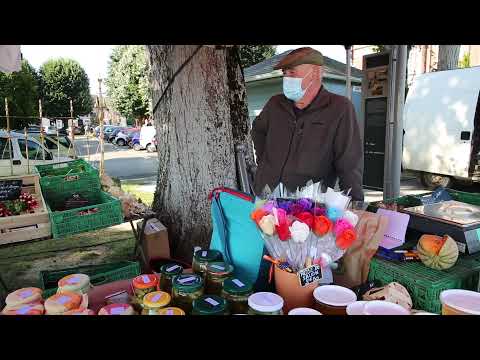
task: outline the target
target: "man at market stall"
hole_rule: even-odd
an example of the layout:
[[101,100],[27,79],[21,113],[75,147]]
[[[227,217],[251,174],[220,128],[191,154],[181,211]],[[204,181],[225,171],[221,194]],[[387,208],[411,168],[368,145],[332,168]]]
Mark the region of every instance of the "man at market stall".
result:
[[350,194],[354,200],[363,201],[362,179],[363,173],[363,150],[357,121],[353,105],[346,97],[330,93],[322,84],[324,58],[321,53],[309,47],[305,47],[290,52],[273,68],[283,70],[283,94],[272,96],[253,123],[252,134],[258,165],[254,183],[255,192],[259,195],[267,184],[272,190],[281,182],[292,190],[304,185],[310,180],[321,181],[326,185],[334,188],[338,178],[340,188],[345,191],[351,190]]

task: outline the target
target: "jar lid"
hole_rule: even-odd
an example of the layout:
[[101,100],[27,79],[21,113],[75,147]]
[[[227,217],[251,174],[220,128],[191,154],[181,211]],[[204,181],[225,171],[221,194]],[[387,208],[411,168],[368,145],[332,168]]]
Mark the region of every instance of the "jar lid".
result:
[[284,300],[278,295],[273,293],[267,292],[260,292],[250,295],[248,299],[248,304],[251,309],[261,312],[274,312],[278,311],[282,309],[284,305]]
[[185,315],[185,313],[182,309],[175,307],[168,307],[160,310],[158,312],[159,315]]
[[202,315],[210,315],[218,313],[224,313],[227,307],[227,301],[223,298],[219,296],[213,295],[204,295],[193,301],[193,310],[198,313]]
[[149,275],[140,275],[133,279],[132,284],[133,282],[133,287],[139,289],[145,289],[149,288],[156,287],[158,283],[158,279],[155,275],[151,274],[147,274]]
[[234,267],[230,264],[223,262],[212,262],[207,265],[207,272],[210,273],[220,276],[224,275],[228,275],[234,272]]
[[295,308],[289,311],[288,315],[322,315],[319,311],[309,308],[303,307],[299,307],[301,308]]
[[78,288],[82,288],[90,284],[90,279],[88,275],[82,274],[72,274],[64,277],[58,281],[58,287],[61,288],[65,287]]
[[157,291],[146,294],[143,299],[143,304],[148,307],[151,308],[160,308],[165,306],[169,304],[171,300],[171,296],[167,293],[162,291]]
[[168,263],[170,264],[165,264],[161,266],[160,271],[163,274],[171,276],[178,275],[182,273],[183,271],[183,267],[180,265],[172,263]]
[[224,291],[228,293],[233,295],[238,294],[238,295],[245,294],[252,292],[253,288],[253,284],[237,278],[234,277],[226,279],[223,283],[223,287]]
[[313,293],[315,300],[321,303],[331,306],[341,307],[345,307],[354,302],[357,301],[357,297],[355,293],[351,290],[345,287],[340,286],[336,285],[323,285],[316,288]]
[[173,278],[173,287],[178,290],[184,292],[194,292],[202,288],[203,284],[203,279],[199,275],[195,274],[181,274],[183,275],[178,275]]
[[75,309],[66,312],[64,315],[95,315],[95,313],[93,310],[82,307]]
[[128,304],[111,304],[104,307],[99,310],[98,315],[133,315],[134,311],[132,307]]
[[440,293],[440,301],[441,303],[461,312],[473,315],[480,315],[480,293],[475,291],[466,290],[458,289],[448,289],[450,290],[445,290]]
[[69,310],[75,309],[81,306],[82,300],[82,296],[77,293],[68,291],[62,291],[50,297],[46,300],[44,305],[47,314],[52,314],[63,313]]
[[222,256],[221,252],[220,252],[216,250],[199,250],[194,253],[194,257],[196,261],[203,262],[209,262],[217,260],[221,260]]
[[5,302],[6,306],[13,306],[23,304],[28,304],[43,300],[42,299],[42,290],[38,288],[32,287],[25,288],[19,289],[11,293],[6,297]]
[[34,303],[30,304],[22,304],[10,307],[10,306],[5,307],[2,311],[3,316],[4,315],[43,315],[44,313],[44,306],[40,303]]

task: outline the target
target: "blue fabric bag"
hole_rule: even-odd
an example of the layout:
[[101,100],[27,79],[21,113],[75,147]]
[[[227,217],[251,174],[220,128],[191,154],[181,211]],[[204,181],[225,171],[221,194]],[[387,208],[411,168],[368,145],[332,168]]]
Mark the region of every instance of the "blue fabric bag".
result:
[[251,220],[250,216],[254,208],[254,198],[250,195],[239,191],[226,188],[217,188],[210,193],[212,222],[213,228],[210,249],[218,250],[222,253],[225,261],[233,265],[235,269],[235,275],[254,284],[255,291],[268,291],[270,287],[268,283],[268,273],[270,264],[263,259],[263,256],[266,252],[263,239],[255,223]]

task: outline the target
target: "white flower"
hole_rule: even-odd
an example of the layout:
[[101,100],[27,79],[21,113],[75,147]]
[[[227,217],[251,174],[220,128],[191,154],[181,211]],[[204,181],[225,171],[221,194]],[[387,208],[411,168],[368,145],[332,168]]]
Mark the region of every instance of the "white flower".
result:
[[309,226],[304,223],[299,221],[294,221],[292,225],[289,227],[292,239],[295,243],[304,243],[308,237],[308,236],[310,232]]

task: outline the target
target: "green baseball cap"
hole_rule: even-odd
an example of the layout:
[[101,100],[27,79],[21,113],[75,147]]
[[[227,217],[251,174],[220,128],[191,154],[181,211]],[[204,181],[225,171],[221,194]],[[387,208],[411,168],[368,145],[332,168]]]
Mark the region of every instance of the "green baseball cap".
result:
[[274,70],[290,68],[300,65],[305,64],[320,65],[318,66],[324,65],[324,59],[322,53],[312,48],[308,47],[303,47],[292,51],[283,58],[282,58],[278,64],[274,66]]

